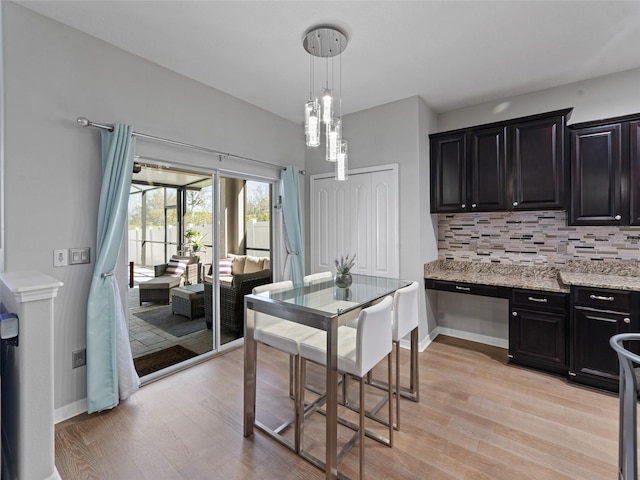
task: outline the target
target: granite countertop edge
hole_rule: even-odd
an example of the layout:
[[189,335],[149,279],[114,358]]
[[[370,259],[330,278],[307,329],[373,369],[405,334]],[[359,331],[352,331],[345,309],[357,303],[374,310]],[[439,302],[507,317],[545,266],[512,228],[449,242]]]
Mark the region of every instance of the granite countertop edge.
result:
[[[437,260],[424,264],[424,278],[428,279],[533,290],[568,293],[571,285],[587,287],[631,291],[640,291],[640,276],[634,275],[640,269],[640,265],[633,265],[631,271],[625,263],[621,268],[621,272],[626,275],[618,275],[615,267],[608,266],[604,273],[601,265],[583,261],[556,266],[536,265],[513,265],[482,263],[450,260]],[[594,274],[589,272],[595,270]]]

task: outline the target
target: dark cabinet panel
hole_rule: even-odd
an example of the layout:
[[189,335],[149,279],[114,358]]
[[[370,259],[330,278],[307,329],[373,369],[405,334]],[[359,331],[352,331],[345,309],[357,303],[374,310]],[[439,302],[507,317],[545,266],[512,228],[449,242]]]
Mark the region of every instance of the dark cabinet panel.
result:
[[605,311],[589,310],[576,307],[574,311],[574,321],[575,325],[574,338],[574,350],[572,370],[572,376],[579,381],[601,387],[616,390],[618,386],[618,368],[617,356],[609,344],[609,340],[613,335],[629,331],[625,322],[626,315]]
[[512,181],[512,194],[511,201],[513,209],[549,209],[564,208],[565,202],[566,165],[565,158],[565,116],[560,116],[534,120],[515,125],[511,129],[510,135],[512,143],[511,151]]
[[431,139],[431,211],[443,213],[450,212],[460,212],[466,210],[467,180],[466,151],[465,134],[459,134]]
[[512,308],[509,329],[509,354],[511,359],[518,363],[531,364],[535,366],[561,372],[566,374],[568,368],[566,339],[567,315],[563,314]]
[[507,200],[506,191],[507,187],[506,168],[506,127],[497,127],[490,129],[475,131],[468,134],[469,142],[469,158],[471,198],[471,211],[480,211],[507,210]]
[[626,188],[626,180],[623,176],[625,171],[623,164],[624,151],[623,124],[618,123],[577,129],[571,132],[571,190],[570,225],[622,225],[628,214],[628,206],[623,198]]
[[615,334],[639,331],[640,325],[638,307],[638,298],[637,293],[579,287],[573,287],[572,292],[572,301],[573,305],[571,322],[572,342],[570,379],[584,384],[616,391],[618,387],[618,363],[616,354],[609,344],[609,339]]
[[509,334],[509,356],[512,362],[566,375],[568,369],[568,295],[561,293],[513,289],[510,301]]
[[630,162],[630,186],[629,190],[630,202],[630,225],[640,225],[640,121],[634,121],[629,123],[630,150],[629,154]]

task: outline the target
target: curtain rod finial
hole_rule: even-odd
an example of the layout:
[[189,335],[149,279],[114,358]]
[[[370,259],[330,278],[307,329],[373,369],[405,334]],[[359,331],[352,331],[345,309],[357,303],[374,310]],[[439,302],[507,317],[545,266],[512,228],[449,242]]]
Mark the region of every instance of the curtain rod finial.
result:
[[90,121],[85,117],[78,117],[77,120],[77,124],[82,127],[86,127],[90,126]]

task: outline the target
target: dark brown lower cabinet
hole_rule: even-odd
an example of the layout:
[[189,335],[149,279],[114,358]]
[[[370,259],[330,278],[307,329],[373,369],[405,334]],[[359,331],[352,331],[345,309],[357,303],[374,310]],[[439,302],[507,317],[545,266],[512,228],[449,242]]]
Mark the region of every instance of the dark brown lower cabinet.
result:
[[567,313],[568,301],[568,295],[559,293],[532,291],[513,289],[510,302],[509,341],[509,357],[511,362],[566,375],[568,370],[568,317]]
[[637,310],[635,306],[637,299],[634,293],[608,290],[574,287],[572,294],[573,303],[571,325],[573,339],[569,380],[613,391],[618,391],[619,371],[617,356],[609,344],[609,339],[615,334],[640,331]]

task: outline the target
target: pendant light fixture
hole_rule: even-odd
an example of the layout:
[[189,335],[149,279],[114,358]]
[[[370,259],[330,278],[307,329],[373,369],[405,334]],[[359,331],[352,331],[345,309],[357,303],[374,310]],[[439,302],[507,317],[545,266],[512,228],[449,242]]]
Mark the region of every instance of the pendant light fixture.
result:
[[[303,38],[303,47],[310,55],[310,89],[309,98],[305,104],[305,131],[306,145],[310,147],[318,147],[321,142],[321,121],[325,127],[326,157],[327,161],[336,163],[336,180],[347,180],[347,143],[342,137],[342,125],[341,110],[342,102],[341,59],[339,63],[340,93],[337,103],[334,94],[334,57],[339,56],[345,49],[347,45],[347,36],[334,26],[319,26],[310,30]],[[320,101],[314,92],[315,70],[314,57],[326,58],[325,84],[322,89],[322,94]]]

